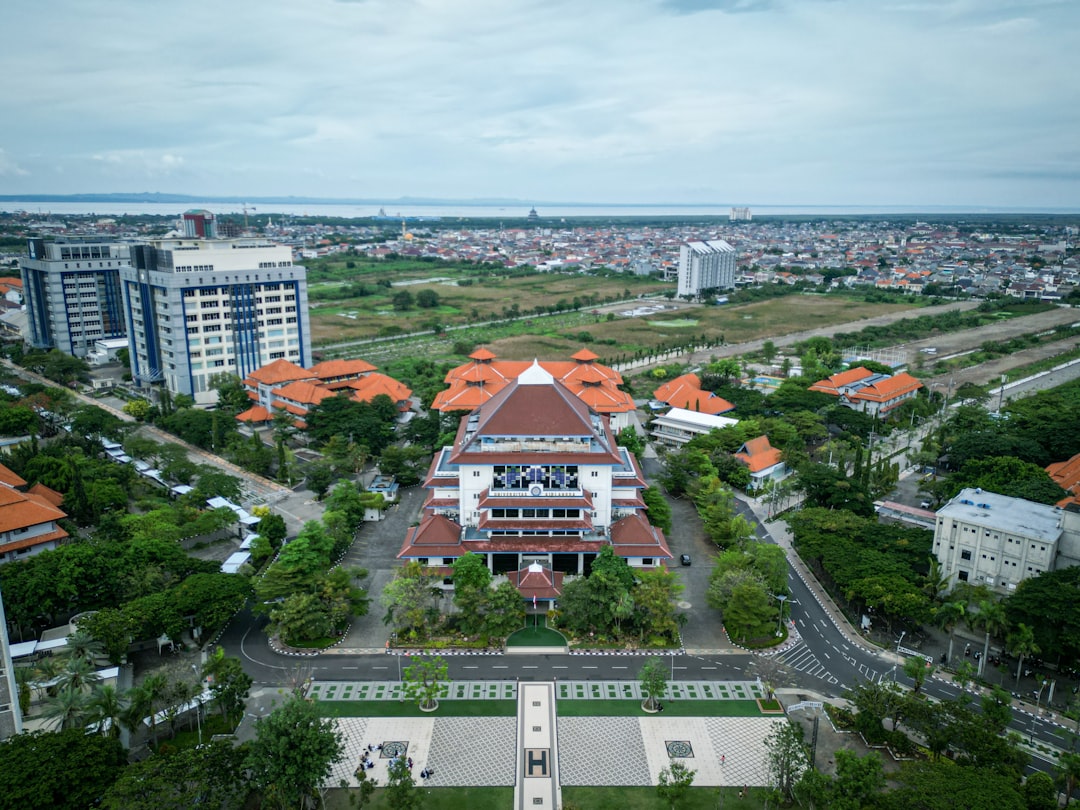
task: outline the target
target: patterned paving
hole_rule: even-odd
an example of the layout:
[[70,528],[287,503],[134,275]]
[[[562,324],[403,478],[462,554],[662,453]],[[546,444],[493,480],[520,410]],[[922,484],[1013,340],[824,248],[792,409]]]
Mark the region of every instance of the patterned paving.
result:
[[516,743],[516,717],[449,717],[436,719],[431,742],[430,754],[426,764],[435,768],[435,776],[429,781],[432,786],[511,786],[515,783]]
[[563,786],[641,786],[651,784],[649,765],[637,717],[564,717],[557,720],[560,776]]
[[[558,753],[561,784],[571,786],[655,786],[661,769],[673,762],[671,752],[694,754],[679,761],[696,771],[695,786],[763,785],[767,780],[765,738],[783,717],[654,717],[566,717],[557,719]],[[346,738],[346,756],[334,769],[326,784],[336,786],[342,778],[355,787],[354,770],[368,744],[407,743],[407,755],[413,758],[416,778],[424,767],[433,767],[436,775],[427,783],[433,786],[513,786],[516,780],[517,716],[477,717],[340,718],[336,721]],[[761,688],[754,682],[679,681],[670,685],[669,699],[750,699],[760,696]],[[398,700],[398,682],[324,682],[311,685],[310,696],[323,700]],[[557,685],[560,699],[642,699],[638,682],[612,681],[560,681]],[[516,682],[465,681],[448,684],[446,699],[508,699],[516,697]],[[374,766],[367,775],[386,785],[388,760],[373,753]]]

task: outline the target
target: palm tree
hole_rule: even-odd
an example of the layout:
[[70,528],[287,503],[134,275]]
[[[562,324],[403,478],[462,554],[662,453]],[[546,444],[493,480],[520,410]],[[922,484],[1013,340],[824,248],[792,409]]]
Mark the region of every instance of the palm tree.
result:
[[958,624],[967,617],[968,605],[964,600],[950,600],[935,608],[933,614],[936,625],[949,633],[949,643],[947,655],[947,661],[952,662],[955,629]]
[[929,597],[932,602],[938,602],[942,594],[948,589],[949,583],[949,575],[943,571],[939,562],[936,557],[932,556],[929,559],[930,565],[929,570],[923,581],[923,591]]
[[138,733],[142,720],[149,715],[152,703],[149,692],[142,686],[136,686],[128,690],[124,696],[127,706],[121,716],[121,721],[133,736]]
[[59,690],[71,690],[84,693],[90,690],[100,679],[93,664],[89,659],[82,657],[72,657],[67,659],[62,670],[60,671],[56,685]]
[[90,720],[97,724],[97,729],[101,734],[116,738],[120,736],[120,727],[127,705],[127,701],[121,697],[114,686],[109,684],[102,684],[95,687],[90,695],[88,704]]
[[984,649],[978,665],[977,675],[981,677],[984,671],[988,655],[991,636],[1004,632],[1008,625],[1003,605],[999,602],[984,600],[979,603],[978,611],[975,621],[976,626],[984,630],[985,634]]
[[1033,629],[1023,623],[1019,623],[1007,640],[1007,648],[1010,653],[1019,657],[1016,675],[1016,685],[1019,689],[1019,682],[1025,657],[1041,652],[1040,648],[1035,642]]
[[145,692],[144,699],[150,719],[151,733],[154,745],[157,746],[157,725],[156,716],[159,706],[164,702],[169,686],[168,682],[165,676],[160,673],[146,678],[141,687]]
[[1069,752],[1064,752],[1059,757],[1055,767],[1059,784],[1063,785],[1066,796],[1065,808],[1069,806],[1073,793],[1080,782],[1080,754]]
[[106,659],[103,645],[83,630],[77,630],[66,638],[66,652],[72,658],[83,658],[93,664]]
[[39,692],[39,699],[43,697],[61,671],[63,662],[62,659],[54,657],[50,655],[43,658],[38,661],[34,668],[35,678],[35,685]]
[[54,730],[61,731],[85,725],[87,712],[88,698],[84,692],[78,689],[66,688],[60,690],[55,696],[49,700],[43,712],[43,717],[50,721]]

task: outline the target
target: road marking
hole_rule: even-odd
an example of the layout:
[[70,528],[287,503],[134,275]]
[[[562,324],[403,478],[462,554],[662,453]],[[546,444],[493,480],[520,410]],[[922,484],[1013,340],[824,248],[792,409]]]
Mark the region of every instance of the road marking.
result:
[[478,669],[478,666],[473,665],[471,666],[464,666],[463,669]]
[[823,649],[822,653],[825,657],[831,660],[831,656],[826,652]]
[[491,669],[506,669],[509,667],[504,665],[500,666],[498,665],[493,665]]
[[700,669],[707,670],[714,670],[718,669],[718,667],[712,666],[704,666]]
[[360,668],[357,666],[343,666],[342,669],[345,670],[357,670]]
[[372,669],[380,670],[384,670],[389,668],[386,666],[373,666]]
[[525,669],[537,669],[538,667],[539,666],[531,665],[523,665],[522,668]]
[[566,666],[554,666],[551,668],[556,669],[568,669],[568,667]]
[[629,667],[623,666],[613,666],[612,669],[619,670],[624,670],[628,668]]
[[596,666],[584,666],[581,668],[586,669],[598,669],[598,667]]

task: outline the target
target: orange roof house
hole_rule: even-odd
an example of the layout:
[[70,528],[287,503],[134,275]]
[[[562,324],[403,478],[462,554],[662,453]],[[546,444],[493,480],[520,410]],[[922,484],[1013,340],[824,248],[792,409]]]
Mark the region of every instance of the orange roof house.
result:
[[609,417],[616,432],[629,425],[629,415],[635,408],[632,397],[617,387],[623,383],[621,374],[611,368],[596,362],[599,356],[584,348],[573,355],[570,361],[522,361],[500,360],[489,349],[481,348],[469,355],[470,362],[450,370],[444,380],[449,387],[436,396],[431,408],[441,412],[470,411],[489,401],[535,362],[594,410]]
[[786,464],[782,461],[782,452],[778,449],[772,447],[767,436],[763,435],[745,442],[733,456],[747,466],[751,474],[751,480],[750,489],[760,489],[769,479],[778,480],[787,474]]
[[35,484],[28,493],[21,491],[8,482],[21,481],[21,487],[27,483],[9,469],[0,464],[0,563],[8,562],[54,548],[68,537],[68,533],[58,525],[58,521],[65,519],[67,515],[59,506],[64,499],[61,494],[41,484]]
[[925,387],[918,379],[905,372],[892,375],[874,373],[863,367],[855,367],[810,385],[809,390],[822,392],[839,397],[840,403],[854,410],[874,415],[883,415],[903,402],[916,396],[919,389]]
[[237,420],[255,426],[269,424],[276,412],[285,411],[298,418],[296,426],[302,429],[306,427],[302,419],[310,410],[328,397],[344,392],[356,401],[367,402],[384,393],[393,400],[401,413],[411,409],[412,391],[402,383],[384,374],[376,373],[376,367],[361,359],[325,361],[307,369],[283,359],[278,359],[250,373],[243,382],[253,406],[237,416]]
[[1048,465],[1045,469],[1052,480],[1070,494],[1056,503],[1057,506],[1063,508],[1071,508],[1080,512],[1080,452],[1069,459]]
[[653,392],[653,398],[670,406],[712,415],[716,415],[734,410],[735,405],[712,393],[701,389],[700,379],[696,374],[688,373],[663,384]]

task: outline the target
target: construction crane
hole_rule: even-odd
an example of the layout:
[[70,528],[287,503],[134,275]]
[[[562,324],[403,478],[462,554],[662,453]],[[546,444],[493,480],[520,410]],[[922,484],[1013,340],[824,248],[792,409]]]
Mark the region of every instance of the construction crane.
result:
[[242,204],[242,209],[244,216],[244,225],[245,231],[248,230],[248,213],[257,211],[255,207],[250,207],[245,203]]

